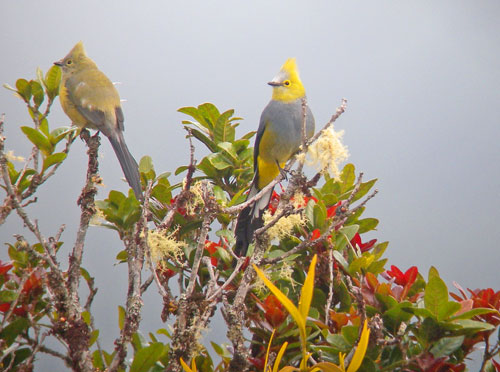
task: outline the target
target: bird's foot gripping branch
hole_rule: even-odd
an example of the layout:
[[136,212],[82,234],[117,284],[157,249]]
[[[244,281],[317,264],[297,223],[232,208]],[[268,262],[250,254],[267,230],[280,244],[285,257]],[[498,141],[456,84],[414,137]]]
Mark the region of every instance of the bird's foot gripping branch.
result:
[[[332,166],[320,161],[319,172],[308,178],[298,169],[290,173],[286,185],[276,187],[262,213],[262,224],[252,233],[246,256],[232,253],[236,243],[234,228],[239,211],[262,197],[258,193],[247,200],[245,192],[253,177],[253,150],[249,143],[255,133],[236,136],[239,120],[231,109],[222,113],[211,103],[179,109],[189,117],[182,123],[187,129],[189,160],[173,173],[157,173],[152,159],[144,156],[139,163],[144,202],[138,201],[135,192],[110,191],[104,200],[94,201],[95,185],[100,182],[97,165],[98,137],[82,132],[90,151],[87,174],[80,199],[81,217],[78,226],[63,226],[55,232],[43,231],[30,204],[42,202],[41,188],[52,187],[47,181],[64,165],[75,136],[73,128],[50,129],[49,119],[50,106],[57,95],[58,67],[43,75],[40,71],[34,81],[20,79],[13,90],[26,104],[34,125],[20,128],[34,149],[23,159],[8,150],[9,143],[3,132],[7,118],[0,118],[0,163],[3,197],[0,222],[19,217],[19,230],[7,244],[9,261],[0,262],[0,364],[3,371],[31,371],[42,354],[75,371],[177,371],[314,370],[335,371],[464,371],[466,358],[481,345],[482,371],[498,370],[499,343],[493,337],[500,323],[500,293],[491,289],[465,290],[459,287],[451,294],[435,267],[424,277],[415,266],[404,270],[389,265],[384,255],[388,242],[378,242],[375,229],[380,221],[365,215],[368,201],[375,195],[375,179],[366,181],[351,163],[344,166],[336,174]],[[93,276],[101,275],[92,266],[82,267],[87,248],[86,233],[92,224],[114,229],[123,248],[109,265],[127,264],[126,274],[112,283],[124,296],[118,311],[118,326],[109,325],[105,332],[115,332],[115,343],[103,344],[93,304],[99,293]],[[171,329],[160,327],[147,335],[140,331],[144,295],[148,290],[159,298],[158,323],[171,319]],[[326,137],[314,136],[304,145],[310,150],[320,141],[319,155],[333,147],[341,155],[338,132],[329,132]],[[226,333],[230,345],[209,342],[212,333]],[[209,154],[197,160],[196,145],[207,147]],[[262,195],[278,183],[273,180],[261,190]],[[332,119],[332,124],[346,108],[343,103]],[[216,324],[212,321],[220,310],[223,320]],[[299,164],[305,160],[298,155]]]

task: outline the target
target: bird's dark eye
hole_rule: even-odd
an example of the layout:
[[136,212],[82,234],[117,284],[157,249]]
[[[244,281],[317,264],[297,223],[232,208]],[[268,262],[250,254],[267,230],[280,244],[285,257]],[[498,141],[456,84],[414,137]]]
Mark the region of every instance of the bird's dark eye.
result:
[[286,86],[290,86],[291,82],[288,80],[286,80],[282,83]]
[[71,65],[73,63],[72,60],[67,60],[66,64],[69,65]]

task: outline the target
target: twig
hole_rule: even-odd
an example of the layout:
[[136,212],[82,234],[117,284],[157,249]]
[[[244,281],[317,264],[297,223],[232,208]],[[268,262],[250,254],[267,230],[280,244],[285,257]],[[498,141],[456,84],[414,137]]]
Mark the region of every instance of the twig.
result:
[[[188,285],[186,291],[186,296],[189,297],[191,296],[194,290],[203,253],[205,246],[206,237],[207,237],[211,222],[213,221],[213,216],[206,210],[203,218],[202,227],[198,240],[198,244],[196,250],[191,274]],[[203,198],[205,202],[205,206],[207,205],[208,195],[209,194],[207,185],[204,181],[202,188]]]
[[134,233],[132,236],[126,236],[124,240],[127,252],[128,276],[128,284],[127,299],[124,323],[120,333],[120,337],[115,342],[115,355],[109,366],[109,372],[116,371],[122,367],[127,354],[127,344],[131,339],[133,334],[137,332],[141,318],[141,311],[143,303],[142,298],[141,284],[142,282],[141,275],[144,262],[144,256],[147,245],[145,235],[147,228],[151,187],[151,182],[145,192],[141,217],[135,226]]
[[[72,363],[71,359],[67,356],[59,352],[49,348],[43,345],[41,345],[40,344],[39,351],[53,356],[59,358],[64,361],[67,366],[71,366],[73,364]],[[28,336],[26,339],[28,343],[28,344],[33,345],[35,344],[35,340],[34,340]]]
[[184,185],[182,190],[176,198],[174,203],[170,204],[170,209],[157,228],[167,230],[170,226],[176,213],[177,207],[181,206],[184,204],[190,193],[189,190],[191,186],[193,178],[193,175],[196,169],[196,161],[194,157],[194,153],[195,149],[191,137],[192,139],[191,129],[187,128],[186,129],[188,132],[188,137],[190,145],[190,163],[188,167],[188,171],[184,180]]
[[222,292],[236,277],[239,273],[239,271],[244,262],[244,260],[238,260],[236,266],[234,270],[227,280],[221,285],[223,286],[218,287],[216,291],[208,296],[207,298],[207,302],[211,302],[215,300]]
[[0,326],[1,331],[4,327],[5,323],[9,320],[12,315],[13,312],[16,307],[19,300],[25,284],[31,273],[27,272],[23,272],[23,275],[19,284],[19,286],[16,292],[16,296],[14,300],[10,305],[9,309],[5,315],[4,316],[2,322]]
[[[97,191],[94,182],[98,175],[98,151],[100,143],[99,132],[91,137],[89,131],[85,129],[81,131],[81,138],[86,142],[88,149],[87,153],[89,158],[85,185],[78,200],[82,212],[81,213],[79,227],[77,234],[76,241],[69,259],[68,278],[68,289],[69,295],[75,299],[73,305],[79,304],[78,296],[78,292],[80,277],[80,271],[83,254],[83,250],[87,231],[92,217],[95,213],[95,198]],[[79,309],[73,309],[70,313],[78,314]]]
[[[281,171],[276,178],[263,188],[255,195],[244,202],[240,204],[227,208],[223,208],[221,212],[227,214],[234,214],[239,212],[243,209],[257,201],[277,184],[283,180],[284,178]],[[288,166],[284,169],[286,173],[290,167]]]
[[[301,101],[302,114],[301,137],[301,153],[307,154],[308,145],[307,144],[307,136],[306,132],[307,118],[307,98],[303,97]],[[305,157],[301,157],[299,160],[299,164],[297,168],[298,172],[302,172],[304,164]]]
[[334,264],[333,253],[332,249],[328,249],[328,261],[329,283],[329,287],[328,298],[325,307],[325,324],[329,324],[330,315],[329,312],[333,301],[334,289],[333,291],[334,275]]
[[341,104],[337,109],[335,113],[319,132],[318,132],[308,141],[308,145],[312,144],[313,143],[321,136],[322,132],[329,128],[340,116],[344,113],[347,106],[347,100],[343,97]]

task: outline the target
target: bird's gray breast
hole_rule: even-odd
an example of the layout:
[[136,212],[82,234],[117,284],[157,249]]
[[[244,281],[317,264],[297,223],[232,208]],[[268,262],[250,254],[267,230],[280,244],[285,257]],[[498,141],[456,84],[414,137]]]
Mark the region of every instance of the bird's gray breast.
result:
[[[273,100],[267,105],[262,114],[259,130],[270,131],[269,135],[272,138],[273,146],[268,146],[269,148],[265,150],[269,156],[280,163],[285,162],[295,153],[298,151],[302,141],[302,133],[303,117],[302,102],[300,99],[290,103],[285,103]],[[311,110],[307,106],[306,117],[306,137],[309,138],[314,134],[315,121]],[[266,157],[265,154],[260,154]]]

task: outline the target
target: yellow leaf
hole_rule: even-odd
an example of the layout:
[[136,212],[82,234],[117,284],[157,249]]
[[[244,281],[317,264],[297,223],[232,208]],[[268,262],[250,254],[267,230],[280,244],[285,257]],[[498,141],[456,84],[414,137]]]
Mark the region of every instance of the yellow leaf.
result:
[[344,372],[344,370],[340,368],[336,365],[332,363],[328,362],[321,362],[316,364],[311,368],[315,369],[319,369],[323,371],[324,372]]
[[268,370],[267,366],[268,362],[268,359],[272,342],[275,333],[275,329],[274,328],[270,338],[267,349],[265,359],[264,372],[267,372]]
[[270,290],[274,294],[287,310],[293,318],[298,326],[302,338],[302,335],[305,343],[305,322],[301,314],[296,306],[270,281],[266,277],[264,273],[255,265],[253,265],[255,270],[257,274],[260,278]]
[[309,312],[310,306],[312,299],[314,286],[315,268],[316,263],[317,259],[317,255],[315,254],[312,259],[311,262],[306,279],[305,278],[304,284],[302,288],[298,307],[303,319],[305,324]]
[[369,339],[370,331],[367,327],[367,321],[365,320],[363,327],[362,333],[355,352],[347,370],[347,372],[354,372],[358,370],[364,358],[368,344]]
[[290,366],[286,366],[282,368],[279,372],[295,372],[300,371],[300,369],[295,367]]
[[272,372],[277,372],[279,367],[279,365],[286,349],[288,342],[285,342],[280,349],[277,355],[273,368]]
[[339,355],[339,360],[340,368],[342,372],[345,372],[345,358],[346,354],[340,352]]
[[185,372],[194,372],[184,361],[182,357],[180,358],[180,362]]

